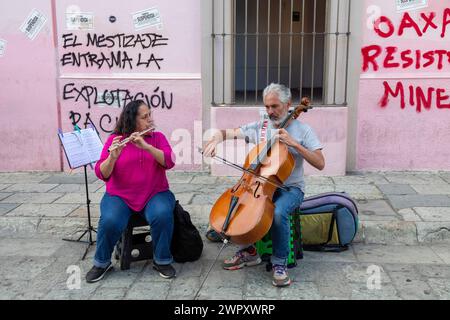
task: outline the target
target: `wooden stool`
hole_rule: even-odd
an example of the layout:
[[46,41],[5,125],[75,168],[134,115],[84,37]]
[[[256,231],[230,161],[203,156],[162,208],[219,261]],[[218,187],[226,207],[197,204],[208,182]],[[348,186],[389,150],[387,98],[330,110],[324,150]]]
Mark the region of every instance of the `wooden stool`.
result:
[[133,228],[149,226],[142,212],[133,212],[129,220],[127,227],[124,231],[116,246],[115,258],[120,262],[120,270],[129,270],[131,262],[152,259],[153,257],[153,251],[151,233],[149,230],[144,232],[134,233]]

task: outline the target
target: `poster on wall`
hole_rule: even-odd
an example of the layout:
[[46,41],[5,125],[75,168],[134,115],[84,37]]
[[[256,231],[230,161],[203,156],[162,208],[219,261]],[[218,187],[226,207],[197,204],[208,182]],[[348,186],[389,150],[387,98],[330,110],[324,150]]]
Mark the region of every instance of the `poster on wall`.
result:
[[94,14],[92,13],[85,13],[78,12],[74,13],[66,13],[66,26],[67,30],[94,30]]
[[134,27],[136,31],[144,29],[149,27],[156,26],[160,29],[161,29],[162,25],[160,14],[158,9],[154,7],[154,8],[147,9],[136,12],[132,14],[132,16]]
[[35,9],[33,9],[21,26],[20,29],[30,40],[34,40],[34,39],[40,31],[47,20],[45,16]]
[[397,13],[398,12],[409,11],[427,7],[428,5],[428,0],[396,0]]
[[2,39],[0,39],[0,57],[2,57],[4,55],[6,48],[7,41]]

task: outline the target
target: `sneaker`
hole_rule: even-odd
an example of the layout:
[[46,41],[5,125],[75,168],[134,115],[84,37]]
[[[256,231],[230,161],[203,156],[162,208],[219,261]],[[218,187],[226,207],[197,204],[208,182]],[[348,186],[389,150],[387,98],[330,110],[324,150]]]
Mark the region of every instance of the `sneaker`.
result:
[[163,265],[159,265],[154,262],[153,265],[153,270],[154,268],[157,272],[158,271],[160,276],[166,279],[170,279],[171,278],[176,277],[176,271],[172,266],[171,264]]
[[260,264],[262,261],[257,253],[255,248],[252,246],[247,248],[237,251],[234,256],[228,259],[223,262],[223,268],[227,270],[235,270],[240,269],[246,266],[254,266]]
[[273,279],[272,284],[275,286],[280,287],[289,286],[291,283],[291,279],[290,279],[288,274],[287,273],[287,267],[283,265],[274,265],[272,269],[273,273]]
[[112,270],[113,268],[112,264],[111,263],[105,268],[101,268],[94,266],[90,269],[90,270],[86,275],[86,281],[89,283],[93,283],[98,281],[102,279],[108,271]]

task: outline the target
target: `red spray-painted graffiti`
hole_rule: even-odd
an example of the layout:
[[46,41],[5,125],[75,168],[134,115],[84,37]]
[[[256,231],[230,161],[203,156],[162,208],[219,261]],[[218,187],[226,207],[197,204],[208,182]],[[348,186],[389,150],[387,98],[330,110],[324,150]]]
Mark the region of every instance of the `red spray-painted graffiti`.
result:
[[[450,72],[450,51],[442,48],[435,48],[431,50],[418,50],[408,49],[399,51],[398,46],[389,46],[383,47],[376,44],[372,44],[366,46],[361,49],[362,59],[362,68],[363,72],[375,72],[379,71],[381,66],[385,69],[420,70],[429,69],[436,69]],[[422,38],[426,33],[439,32],[440,38],[445,38],[450,29],[450,8],[445,8],[440,16],[435,12],[426,13],[422,12],[417,23],[408,12],[404,13],[397,29],[391,19],[386,16],[380,16],[374,23],[374,32],[383,39],[393,37],[402,37],[406,30],[410,30],[417,35],[418,38]],[[402,81],[397,81],[394,85],[385,80],[383,83],[384,93],[379,102],[380,107],[385,108],[388,104],[390,97],[399,98],[401,109],[405,109],[407,101],[411,106],[415,106],[418,113],[424,110],[430,110],[434,104],[437,109],[450,109],[450,98],[445,88],[435,88],[433,87],[423,88],[419,86],[405,85]]]
[[[422,110],[422,105],[426,110],[430,110],[432,105],[432,101],[435,100],[437,109],[450,109],[450,96],[446,94],[446,89],[440,88],[429,87],[424,90],[422,87],[415,87],[409,84],[407,93],[409,97],[408,101],[411,106],[416,106],[416,110],[419,114]],[[400,96],[400,103],[401,109],[405,109],[406,105],[405,98],[405,87],[401,81],[397,82],[394,90],[387,81],[383,81],[384,90],[384,94],[378,104],[383,108],[387,106],[389,98],[389,96],[396,97]]]

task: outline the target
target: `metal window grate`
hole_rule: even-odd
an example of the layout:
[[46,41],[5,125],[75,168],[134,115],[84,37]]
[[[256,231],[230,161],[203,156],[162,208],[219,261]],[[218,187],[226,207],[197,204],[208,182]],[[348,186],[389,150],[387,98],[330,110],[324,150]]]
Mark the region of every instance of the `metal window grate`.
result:
[[212,105],[255,105],[262,102],[262,89],[271,82],[283,83],[291,88],[294,103],[299,102],[302,96],[310,96],[313,105],[332,106],[343,106],[347,104],[348,55],[349,45],[351,0],[212,0],[212,31],[211,35],[212,61]]

